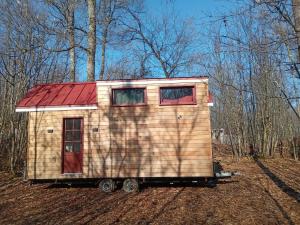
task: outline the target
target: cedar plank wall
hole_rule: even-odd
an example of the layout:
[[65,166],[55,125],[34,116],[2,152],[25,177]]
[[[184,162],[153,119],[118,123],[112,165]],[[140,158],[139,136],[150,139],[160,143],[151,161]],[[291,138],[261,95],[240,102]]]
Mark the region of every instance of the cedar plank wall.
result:
[[[159,106],[159,85],[152,84],[147,86],[147,106],[127,107],[110,107],[111,86],[97,86],[99,110],[85,110],[38,112],[30,112],[29,129],[28,174],[28,179],[56,179],[79,178],[114,177],[188,177],[197,176],[208,177],[213,176],[209,107],[207,105],[208,88],[206,83],[196,83],[196,97],[197,105]],[[61,175],[62,130],[64,117],[84,117],[83,158],[83,175]],[[92,132],[92,128],[99,127],[99,132]],[[53,133],[47,133],[47,128],[53,128]],[[133,87],[146,87],[140,84]],[[177,86],[164,84],[163,86]]]

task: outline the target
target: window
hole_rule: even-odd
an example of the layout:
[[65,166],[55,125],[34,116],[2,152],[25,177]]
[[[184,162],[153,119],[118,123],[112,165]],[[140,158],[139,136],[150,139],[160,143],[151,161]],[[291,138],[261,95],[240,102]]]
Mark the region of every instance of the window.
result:
[[67,118],[69,119],[64,119],[64,152],[72,152],[79,153],[81,149],[82,141],[82,119],[80,118]]
[[163,105],[169,105],[188,104],[196,104],[195,93],[195,87],[193,86],[189,86],[191,87],[161,87],[160,90],[160,104]]
[[112,104],[118,106],[122,106],[141,105],[145,105],[146,103],[146,99],[145,101],[146,95],[146,89],[144,88],[126,88],[122,89],[113,89],[112,96]]

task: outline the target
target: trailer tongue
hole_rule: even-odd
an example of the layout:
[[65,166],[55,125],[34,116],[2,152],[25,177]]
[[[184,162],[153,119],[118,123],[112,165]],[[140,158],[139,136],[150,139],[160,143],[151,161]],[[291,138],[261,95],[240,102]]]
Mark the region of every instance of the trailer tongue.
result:
[[215,178],[220,179],[230,178],[235,175],[239,175],[239,173],[237,172],[224,171],[220,171],[215,173]]

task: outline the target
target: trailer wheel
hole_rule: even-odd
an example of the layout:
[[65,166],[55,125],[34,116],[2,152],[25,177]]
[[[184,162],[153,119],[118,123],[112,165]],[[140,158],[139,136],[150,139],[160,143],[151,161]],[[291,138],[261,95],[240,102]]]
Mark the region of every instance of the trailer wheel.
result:
[[104,179],[100,181],[99,186],[100,190],[107,193],[113,192],[116,188],[116,185],[114,180],[110,179]]
[[217,179],[215,178],[210,178],[207,182],[206,184],[208,186],[206,187],[213,188],[217,186]]
[[138,179],[126,179],[125,181],[124,179],[123,185],[123,189],[124,191],[129,193],[136,192],[139,190],[139,184],[137,180]]

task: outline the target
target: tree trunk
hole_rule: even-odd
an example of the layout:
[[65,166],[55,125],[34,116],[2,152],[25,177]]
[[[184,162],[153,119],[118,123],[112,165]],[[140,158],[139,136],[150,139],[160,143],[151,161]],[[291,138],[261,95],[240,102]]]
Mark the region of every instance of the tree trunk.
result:
[[15,150],[16,152],[15,145],[15,131],[14,124],[13,120],[9,121],[11,122],[11,144],[10,161],[10,170],[12,174],[15,174]]
[[101,68],[99,76],[99,79],[102,80],[104,79],[105,65],[106,49],[107,40],[108,30],[108,26],[110,26],[106,24],[102,35],[102,39],[101,60]]
[[292,1],[293,5],[293,11],[295,26],[295,30],[297,42],[298,55],[297,59],[297,63],[300,63],[300,0],[294,0]]
[[70,51],[69,49],[70,67],[70,80],[71,82],[75,82],[76,80],[76,71],[75,67],[76,65],[75,46],[75,42],[74,23],[74,6],[70,5],[68,10],[67,11],[67,23],[68,35],[69,43]]
[[94,0],[87,0],[88,8],[89,25],[88,40],[88,50],[87,52],[88,56],[87,71],[88,81],[94,81],[95,79],[95,62],[96,42],[96,19],[95,15],[96,1]]

